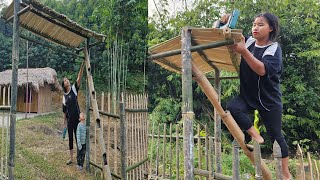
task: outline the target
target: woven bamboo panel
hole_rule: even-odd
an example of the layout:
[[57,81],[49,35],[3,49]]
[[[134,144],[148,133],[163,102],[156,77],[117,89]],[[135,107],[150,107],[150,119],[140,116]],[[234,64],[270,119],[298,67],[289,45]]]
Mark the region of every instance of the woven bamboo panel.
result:
[[[218,69],[232,72],[237,72],[232,62],[230,54],[226,46],[221,47],[208,49],[196,52],[192,52],[192,60],[199,69],[204,73],[208,73],[214,70],[214,67],[217,67]],[[191,28],[191,40],[192,46],[209,44],[218,41],[222,41],[226,39],[223,33],[223,29],[211,28]],[[151,54],[156,54],[165,52],[175,50],[181,49],[181,37],[177,36],[169,40],[157,45],[150,48],[149,50]],[[181,73],[181,54],[154,60],[153,61],[161,66],[166,69],[177,73]],[[242,34],[242,29],[231,29],[231,37],[235,42],[239,42]],[[238,64],[240,64],[240,55],[237,55]]]

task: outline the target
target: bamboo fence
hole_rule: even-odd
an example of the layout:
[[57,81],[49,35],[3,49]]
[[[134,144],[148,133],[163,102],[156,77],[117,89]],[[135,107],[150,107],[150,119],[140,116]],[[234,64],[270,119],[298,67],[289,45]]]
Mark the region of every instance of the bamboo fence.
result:
[[[146,94],[130,95],[125,95],[123,104],[116,98],[112,93],[108,92],[106,93],[102,93],[100,101],[100,113],[102,116],[102,129],[105,136],[106,151],[107,153],[107,159],[109,163],[113,178],[132,179],[146,179],[148,172],[148,139],[147,135],[148,129],[148,112],[147,108],[148,100],[147,102],[148,97]],[[92,157],[92,164],[97,167],[101,166],[101,163],[97,157],[99,153],[99,149],[96,142],[97,142],[96,128],[94,128],[94,140],[92,143],[91,153]]]
[[1,141],[0,150],[0,179],[7,179],[8,177],[8,166],[7,166],[9,151],[8,153],[9,141],[9,123],[10,125],[9,118],[10,120],[9,115],[10,107],[8,106],[0,106],[0,143]]

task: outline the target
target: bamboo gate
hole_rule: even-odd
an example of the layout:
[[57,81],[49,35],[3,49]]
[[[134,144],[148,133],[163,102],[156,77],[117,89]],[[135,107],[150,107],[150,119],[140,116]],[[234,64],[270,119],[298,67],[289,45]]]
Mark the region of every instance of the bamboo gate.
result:
[[[104,134],[107,153],[107,159],[109,163],[111,171],[111,175],[116,179],[147,179],[149,165],[148,156],[148,108],[147,110],[148,96],[145,94],[139,94],[135,95],[129,94],[124,96],[125,101],[117,102],[117,98],[108,92],[106,93],[102,92],[100,99],[100,106],[99,111],[102,116],[101,119],[101,127]],[[92,134],[94,134],[93,141],[91,144],[91,152],[90,150],[91,159],[90,164],[97,168],[101,169],[101,158],[97,158],[99,153],[99,149],[97,145],[97,138],[99,138],[95,126]]]

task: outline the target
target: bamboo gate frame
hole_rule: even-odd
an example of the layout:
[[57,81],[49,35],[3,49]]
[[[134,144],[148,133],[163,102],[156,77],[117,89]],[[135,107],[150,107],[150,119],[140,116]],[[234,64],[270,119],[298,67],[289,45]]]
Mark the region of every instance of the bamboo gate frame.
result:
[[[103,178],[107,180],[111,180],[111,172],[106,157],[106,148],[104,142],[103,133],[101,129],[101,121],[97,103],[91,70],[89,51],[89,48],[94,46],[104,41],[104,36],[84,28],[73,22],[72,22],[66,17],[43,5],[35,0],[25,0],[21,3],[20,0],[14,0],[12,5],[13,5],[12,15],[9,17],[4,17],[7,22],[13,21],[13,27],[12,72],[10,118],[10,133],[9,137],[10,142],[9,147],[8,170],[8,176],[10,180],[14,178],[15,140],[16,119],[17,107],[17,93],[18,89],[17,85],[18,75],[19,51],[19,37],[23,38],[25,37],[20,35],[19,30],[20,26],[38,35],[43,38],[56,43],[62,46],[76,50],[78,54],[82,49],[84,52],[84,60],[86,65],[87,83],[87,93],[91,97],[87,99],[87,115],[90,101],[92,106],[94,118],[99,136],[99,142],[103,165],[102,167],[103,171]],[[20,19],[20,16],[27,14],[37,18],[43,18],[40,20],[42,24],[38,23],[34,24],[22,24],[23,20],[26,20],[27,18]],[[49,35],[45,33],[50,33],[48,26],[58,28],[64,32],[69,33],[68,36],[72,36],[72,38],[61,39],[62,34],[57,35],[57,33]],[[80,56],[72,51],[45,45],[47,47],[78,56]],[[90,44],[90,36],[99,41],[95,42],[97,43]],[[76,48],[84,40],[86,45],[82,48]],[[39,44],[43,44],[26,36],[26,39]],[[89,121],[87,121],[87,135],[89,138]],[[89,156],[87,156],[87,161],[90,161]],[[24,8],[20,10],[21,5]],[[45,26],[42,22],[47,23]],[[90,150],[89,146],[86,150]],[[88,165],[86,169],[90,169]],[[6,13],[10,14],[10,11]]]
[[[105,143],[107,146],[107,159],[109,162],[111,170],[111,175],[116,179],[145,179],[149,168],[148,157],[148,136],[147,138],[148,130],[148,98],[147,94],[127,95],[123,95],[119,104],[115,97],[109,92],[106,93],[102,92],[101,97],[101,103],[99,112],[102,116],[102,131],[106,136]],[[100,163],[97,159],[97,141],[96,128],[95,126],[94,140],[92,148],[93,159],[89,162],[95,167],[101,169]]]
[[[194,160],[193,147],[194,149],[193,140],[193,129],[192,131],[194,115],[193,110],[192,87],[192,79],[194,79],[199,85],[214,107],[215,117],[215,140],[216,166],[217,173],[221,173],[221,117],[227,128],[253,164],[255,164],[254,155],[246,146],[243,133],[229,112],[224,111],[220,104],[220,82],[219,84],[220,70],[214,66],[216,78],[215,85],[218,91],[218,94],[212,86],[204,74],[194,64],[191,60],[192,59],[191,52],[194,51],[201,51],[210,48],[214,48],[234,44],[234,40],[230,39],[231,35],[231,31],[229,29],[225,29],[224,34],[226,41],[216,42],[206,45],[202,45],[191,47],[191,29],[188,27],[183,27],[181,33],[181,50],[176,50],[174,51],[161,53],[149,56],[151,60],[167,57],[181,53],[182,61],[181,69],[182,75],[182,111],[183,127],[184,141],[183,145],[184,149],[184,179],[194,179],[195,170],[193,164]],[[271,174],[264,161],[261,161],[261,169],[264,179],[272,179]]]

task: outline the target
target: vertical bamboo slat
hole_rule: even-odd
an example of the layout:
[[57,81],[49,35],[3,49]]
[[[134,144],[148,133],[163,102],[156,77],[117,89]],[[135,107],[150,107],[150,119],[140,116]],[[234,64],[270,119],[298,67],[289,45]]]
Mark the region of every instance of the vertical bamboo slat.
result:
[[[205,124],[205,169],[208,170],[209,170],[209,157],[208,153],[209,145],[208,141],[209,135],[208,137],[209,133],[208,130],[208,126],[209,125]],[[210,178],[208,177],[206,177],[207,180]]]
[[301,150],[299,143],[297,146],[297,158],[299,162],[298,166],[297,167],[297,179],[300,180],[305,180],[305,175],[304,164],[303,155],[302,148]]
[[164,123],[164,128],[163,133],[164,131],[163,146],[163,178],[165,178],[166,164],[166,157],[165,159],[166,155],[166,123]]
[[180,164],[179,159],[179,125],[176,125],[176,174],[177,180],[179,180],[179,172],[180,174],[179,167],[179,162]]
[[255,170],[255,180],[262,180],[261,162],[261,151],[260,146],[258,142],[254,140],[254,154]]
[[158,124],[158,132],[157,147],[156,162],[156,173],[157,177],[159,174],[159,151],[160,147],[159,149],[160,141],[160,124]]
[[[111,141],[110,137],[111,125],[111,117],[107,117],[107,158],[110,162],[110,149]],[[111,112],[111,94],[112,93],[108,92],[107,99],[107,108],[108,112]]]
[[[132,149],[130,150],[132,150],[131,154],[132,164],[136,163],[135,162],[135,150],[134,146],[135,142],[135,138],[134,134],[135,135],[134,115],[135,114],[131,113],[131,125],[132,123],[131,130],[131,137],[132,141],[131,139]],[[131,98],[131,107],[129,108],[134,108],[134,101],[132,93],[130,96]],[[135,180],[136,178],[136,169],[132,171],[132,175]]]
[[120,105],[120,139],[121,163],[121,178],[122,180],[126,180],[127,176],[126,175],[126,140],[125,141],[126,135],[126,128],[125,110],[125,106],[123,98],[124,98],[122,93],[122,95]]
[[170,164],[169,169],[170,167],[169,172],[169,177],[171,180],[172,176],[172,123],[170,123],[170,131],[169,129],[170,133],[170,153],[169,157],[170,161]]
[[6,105],[10,106],[10,97],[11,99],[10,94],[11,90],[11,86],[9,84],[8,89],[8,99],[7,97],[8,102],[7,100],[8,104]]
[[5,101],[6,97],[6,87],[4,85],[3,90],[3,105],[5,106],[6,105]]
[[210,180],[214,178],[213,171],[213,166],[212,168],[213,160],[212,156],[213,146],[213,141],[210,137],[209,142],[209,153],[208,151],[209,159],[209,178]]
[[2,115],[2,122],[1,126],[2,124],[1,128],[2,126],[1,130],[2,128],[1,148],[1,167],[0,171],[1,175],[5,173],[3,171],[4,167],[4,152],[5,148],[4,147],[5,143],[8,144],[5,141],[5,136],[4,138],[5,132],[4,134],[5,130],[4,120],[5,116],[5,112],[2,112],[1,117]]
[[[141,113],[135,113],[137,114],[138,126],[138,144],[140,151],[138,153],[138,159],[139,157],[138,161],[139,163],[142,159],[142,140],[141,135],[142,137],[141,130]],[[137,108],[138,110],[141,106],[141,100],[140,96],[142,95],[136,95],[137,97]],[[141,166],[138,167],[140,174],[139,180],[140,179],[142,179],[142,170]]]
[[309,167],[310,180],[314,180],[313,173],[313,167],[311,159],[311,156],[309,152],[307,152],[308,165]]
[[240,174],[239,165],[240,167],[239,158],[239,149],[240,147],[237,141],[235,140],[234,139],[232,143],[233,149],[233,159],[232,170],[233,174],[232,179],[235,180],[240,180]]
[[[214,108],[214,120],[215,124],[214,131],[214,137],[215,137],[214,141],[215,157],[215,161],[216,171],[217,173],[221,173],[222,172],[221,161],[221,119],[218,112],[216,108]],[[216,92],[218,96],[218,102],[220,105],[221,101],[220,98],[221,92],[220,75],[220,71],[219,69],[215,69],[215,79],[214,86],[216,90]]]
[[315,167],[316,174],[314,175],[316,175],[316,179],[319,180],[320,180],[320,176],[318,167],[317,162],[316,160],[313,160]]
[[[117,129],[118,125],[118,119],[114,118],[114,123],[115,121],[114,126],[114,171],[117,175],[118,173],[118,127]],[[115,114],[117,113],[116,102],[117,102],[116,95],[114,95],[113,112]]]
[[[148,112],[144,112],[144,116],[145,130],[145,156],[143,157],[148,157],[148,133],[149,125],[148,116]],[[147,94],[144,94],[144,100],[145,104],[144,105],[144,109],[148,109],[148,98]],[[151,166],[147,163],[151,163],[150,162],[149,160],[146,164],[145,162],[146,170],[149,166],[151,169]]]
[[200,125],[199,122],[197,126],[198,142],[197,141],[198,149],[198,168],[201,169],[201,162],[202,164],[201,157],[201,146],[200,131]]
[[154,121],[152,124],[152,134],[151,132],[152,137],[150,138],[152,138],[150,144],[151,144],[151,148],[149,149],[151,149],[150,164],[149,174],[152,175],[152,168],[154,164],[153,163],[153,155],[154,147],[153,149],[154,145]]
[[274,160],[276,161],[276,165],[275,169],[276,173],[276,178],[279,179],[283,179],[282,170],[282,155],[280,146],[277,141],[274,141],[273,148],[273,152]]

